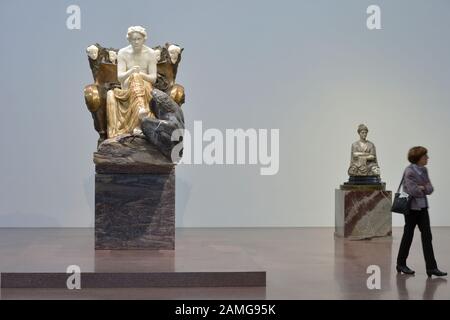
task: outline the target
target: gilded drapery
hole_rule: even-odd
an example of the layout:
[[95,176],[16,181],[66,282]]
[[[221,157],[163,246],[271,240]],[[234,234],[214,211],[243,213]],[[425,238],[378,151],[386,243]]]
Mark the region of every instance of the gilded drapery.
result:
[[129,82],[128,89],[122,89],[116,88],[108,92],[107,103],[107,127],[108,139],[123,134],[129,134],[133,133],[134,129],[140,129],[139,109],[142,108],[148,113],[150,117],[156,117],[150,112],[150,107],[152,86],[150,82],[144,80],[140,74],[134,73],[128,79]]

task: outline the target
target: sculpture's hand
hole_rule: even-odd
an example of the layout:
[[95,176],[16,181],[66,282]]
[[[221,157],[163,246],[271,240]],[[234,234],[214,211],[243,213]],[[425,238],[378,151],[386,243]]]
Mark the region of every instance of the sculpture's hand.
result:
[[140,73],[140,67],[138,66],[134,66],[131,68],[132,72],[133,73]]
[[[118,72],[118,77],[119,81],[124,82],[122,83],[127,83],[129,77],[133,74],[135,73],[139,74],[140,72],[140,67],[138,66],[133,66],[125,72]],[[127,85],[129,84],[125,84]]]

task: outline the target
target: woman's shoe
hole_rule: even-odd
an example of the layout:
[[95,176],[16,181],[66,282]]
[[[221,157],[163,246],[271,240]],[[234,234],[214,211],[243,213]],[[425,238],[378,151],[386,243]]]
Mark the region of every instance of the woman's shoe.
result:
[[428,277],[432,277],[432,275],[440,277],[445,276],[447,276],[447,272],[445,272],[441,271],[437,268],[433,269],[429,269],[426,271],[428,276]]
[[402,273],[410,275],[415,274],[415,271],[410,269],[410,268],[405,265],[406,266],[402,266],[398,265],[397,264],[396,269],[398,273]]

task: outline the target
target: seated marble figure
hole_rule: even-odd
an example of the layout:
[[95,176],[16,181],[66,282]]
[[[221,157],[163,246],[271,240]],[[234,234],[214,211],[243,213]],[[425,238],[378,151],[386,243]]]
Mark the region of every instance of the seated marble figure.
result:
[[360,137],[360,139],[352,144],[351,149],[351,154],[350,165],[348,171],[348,175],[350,176],[350,180],[364,180],[364,177],[372,177],[372,181],[379,181],[380,169],[378,164],[376,150],[375,145],[371,141],[367,140],[368,131],[369,131],[367,126],[363,124],[358,126],[357,131]]
[[108,138],[112,138],[119,135],[129,133],[141,133],[140,120],[146,116],[155,117],[150,110],[150,102],[152,98],[151,92],[156,81],[157,77],[157,54],[154,50],[144,45],[147,35],[145,29],[141,27],[129,27],[127,37],[130,45],[124,48],[120,49],[117,55],[117,74],[121,87],[108,91],[107,98],[107,130]]
[[[88,57],[95,83],[85,87],[85,97],[86,103],[93,116],[95,128],[100,135],[99,145],[106,139],[111,139],[125,135],[141,135],[158,148],[168,158],[173,144],[170,140],[170,135],[173,130],[184,128],[184,120],[181,106],[185,101],[184,87],[175,82],[179,63],[183,49],[177,45],[167,43],[163,46],[159,46],[152,48],[146,46],[147,32],[144,27],[134,26],[128,29],[127,36],[129,45],[119,50],[108,48],[104,48],[98,44],[92,45],[87,48]],[[142,131],[143,119],[146,123],[146,131]],[[153,99],[154,95],[158,99]]]

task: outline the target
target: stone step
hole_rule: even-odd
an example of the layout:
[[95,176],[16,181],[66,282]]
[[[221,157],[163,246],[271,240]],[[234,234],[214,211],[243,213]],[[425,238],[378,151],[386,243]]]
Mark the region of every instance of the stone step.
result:
[[[80,272],[80,280],[81,288],[142,288],[197,287],[266,287],[266,271],[249,271],[241,272],[237,271],[235,272],[152,272],[148,273],[142,272],[128,273]],[[67,288],[67,282],[72,283],[74,273],[0,273],[0,288]]]

